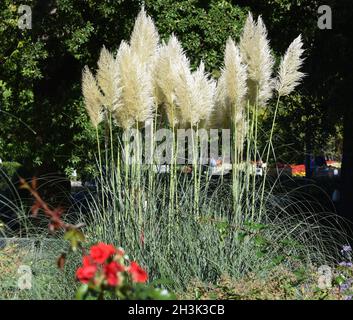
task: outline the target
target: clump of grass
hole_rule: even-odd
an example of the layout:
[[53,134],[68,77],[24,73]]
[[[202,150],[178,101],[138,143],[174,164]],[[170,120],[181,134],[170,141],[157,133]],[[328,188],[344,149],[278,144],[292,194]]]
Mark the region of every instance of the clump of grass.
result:
[[[266,28],[261,18],[256,21],[249,15],[238,47],[232,40],[228,41],[225,54],[225,64],[215,94],[205,97],[196,80],[205,87],[214,88],[212,79],[208,79],[202,66],[194,74],[190,69],[190,64],[177,39],[173,36],[156,51],[156,57],[148,68],[140,68],[141,76],[136,79],[135,72],[121,73],[125,80],[123,88],[115,93],[121,94],[121,105],[117,110],[118,114],[127,116],[127,125],[122,125],[117,117],[117,124],[125,129],[130,127],[141,128],[141,113],[136,108],[152,111],[143,120],[166,116],[167,121],[158,123],[171,128],[174,134],[178,126],[194,129],[196,133],[192,138],[192,150],[199,150],[198,129],[207,122],[214,120],[227,120],[232,131],[232,173],[230,178],[221,177],[216,181],[200,166],[198,152],[190,162],[192,169],[190,175],[181,173],[177,164],[177,146],[174,139],[172,146],[172,160],[167,174],[158,174],[153,170],[154,164],[131,163],[127,162],[128,144],[122,135],[115,137],[110,129],[110,157],[107,149],[104,175],[101,160],[99,165],[101,172],[98,192],[91,195],[91,202],[81,216],[87,223],[85,232],[89,240],[110,242],[124,247],[146,266],[152,279],[164,278],[169,280],[169,287],[173,290],[184,290],[193,278],[214,283],[225,273],[238,280],[248,274],[267,275],[279,264],[284,265],[291,272],[297,268],[332,263],[338,248],[346,239],[342,232],[328,224],[331,218],[328,214],[317,215],[310,211],[310,206],[303,201],[299,203],[288,194],[273,194],[273,187],[267,179],[267,170],[261,179],[254,175],[249,162],[259,160],[259,153],[268,161],[272,148],[272,142],[280,98],[291,93],[299,83],[303,75],[299,70],[302,64],[302,44],[300,36],[292,43],[282,61],[277,80],[272,77],[274,63],[271,53]],[[268,135],[268,144],[265,150],[258,150],[258,110],[267,104],[275,92],[277,99],[272,127]],[[123,61],[126,69],[132,68],[140,59],[131,60],[134,55],[133,46],[123,42],[110,70]],[[137,80],[145,80],[146,73],[150,73],[151,87],[132,85]],[[130,103],[141,95],[145,95],[144,103],[133,108]],[[144,144],[137,139],[135,156],[139,156]],[[156,39],[155,29],[151,27],[151,20],[147,20],[149,28]],[[157,130],[157,120],[152,125],[153,134]],[[239,126],[245,131],[239,140]],[[109,128],[114,124],[107,118]],[[152,134],[152,146],[156,145]],[[201,94],[203,99],[194,100]],[[129,51],[128,59],[124,54]],[[154,101],[154,110],[150,108]]]
[[30,224],[27,215],[25,200],[21,196],[18,190],[18,186],[16,186],[14,182],[17,178],[17,170],[22,166],[17,163],[4,163],[0,165],[0,237],[3,236],[16,233],[21,236],[25,236],[30,228]]
[[[0,299],[43,300],[49,299],[64,300],[74,298],[77,287],[75,276],[76,260],[78,264],[81,259],[71,259],[63,272],[56,267],[57,254],[67,243],[57,240],[13,239],[8,239],[6,245],[0,249]],[[31,288],[27,289],[20,289],[19,284],[24,274],[19,272],[21,266],[25,266],[31,270],[31,274],[30,278],[31,284]]]
[[[161,278],[170,279],[170,289],[183,291],[194,277],[207,282],[214,282],[225,273],[238,280],[249,273],[266,276],[279,264],[283,264],[291,271],[313,265],[333,264],[337,257],[335,253],[340,245],[346,241],[345,236],[333,226],[329,225],[331,216],[327,214],[312,214],[303,201],[297,202],[289,196],[268,195],[266,205],[261,219],[244,221],[239,225],[232,215],[232,205],[229,201],[232,196],[230,188],[231,182],[203,182],[199,195],[199,217],[193,216],[193,190],[189,179],[180,175],[177,179],[178,188],[174,191],[178,194],[178,201],[172,211],[172,220],[168,216],[170,214],[169,185],[168,177],[156,177],[154,192],[149,194],[146,183],[141,198],[148,202],[139,214],[137,199],[129,198],[128,207],[115,210],[111,207],[104,210],[98,200],[92,202],[85,215],[87,223],[85,233],[90,242],[103,241],[123,246],[145,265],[152,279]],[[125,190],[118,190],[113,199],[115,201],[124,196]]]

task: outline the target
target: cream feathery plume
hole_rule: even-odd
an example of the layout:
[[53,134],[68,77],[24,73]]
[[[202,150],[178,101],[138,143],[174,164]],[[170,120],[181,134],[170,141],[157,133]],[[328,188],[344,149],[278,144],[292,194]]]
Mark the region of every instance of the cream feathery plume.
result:
[[[179,82],[180,84],[180,73],[188,74],[190,67],[190,63],[184,53],[181,45],[177,38],[172,34],[167,44],[163,43],[159,50],[156,66],[154,71],[155,91],[155,98],[158,105],[162,105],[162,110],[166,115],[168,121],[172,126],[177,124],[179,120],[178,111],[176,107],[176,95],[175,90]],[[185,74],[183,78],[186,78]]]
[[261,17],[259,17],[256,24],[255,23],[251,14],[249,13],[240,42],[240,49],[247,65],[248,73],[248,98],[251,104],[257,103],[263,107],[272,96],[273,86],[272,73],[274,64],[274,60],[271,53],[271,49],[267,37],[267,31],[265,26]]
[[131,35],[130,42],[131,49],[136,55],[140,60],[142,64],[149,65],[152,63],[157,51],[159,42],[159,35],[156,27],[151,17],[146,14],[144,7],[143,6],[136,19],[134,27]]
[[214,106],[214,100],[216,84],[214,80],[210,80],[202,61],[196,72],[191,73],[189,60],[186,56],[180,43],[176,37],[172,35],[167,44],[163,44],[160,48],[155,73],[156,90],[155,92],[156,98],[167,118],[171,126],[185,127],[198,125],[202,126],[208,121]]
[[211,117],[209,126],[213,128],[217,128],[228,129],[231,127],[231,119],[230,111],[227,107],[226,100],[227,93],[226,92],[226,88],[224,72],[222,71],[221,75],[217,82],[216,88],[215,103],[215,107]]
[[284,96],[288,95],[299,85],[301,81],[305,74],[299,71],[302,65],[304,60],[302,56],[304,52],[302,38],[300,34],[290,45],[281,61],[278,73],[276,84],[276,90],[279,96]]
[[231,38],[229,38],[226,45],[224,61],[224,66],[217,84],[217,104],[213,117],[213,125],[220,126],[223,128],[230,128],[232,122],[236,124],[243,119],[242,113],[245,103],[245,99],[247,91],[247,70],[246,66],[243,62],[241,54],[239,49]]
[[192,106],[196,101],[193,99],[195,96],[191,94],[191,90],[190,89],[193,85],[192,76],[190,71],[188,72],[181,72],[176,74],[177,82],[175,89],[175,96],[177,108],[177,121],[179,127],[185,127],[189,124],[191,125],[197,122],[197,114],[192,110]]
[[139,122],[144,122],[152,117],[153,111],[152,80],[149,74],[142,65],[138,57],[134,53],[128,43],[124,41],[120,45],[116,59],[120,77],[120,86],[121,90],[120,101],[120,107],[116,109],[113,115],[118,125],[125,129],[127,129]]
[[203,126],[209,119],[213,110],[216,85],[214,81],[209,79],[208,75],[205,72],[205,68],[203,62],[201,62],[199,68],[191,74],[190,69],[183,72],[179,72],[178,77],[179,81],[178,81],[175,89],[179,120],[178,121],[181,127]]
[[245,118],[244,105],[245,101],[240,107],[235,106],[229,102],[231,101],[227,94],[227,90],[226,79],[224,71],[218,80],[216,92],[216,105],[213,113],[211,119],[210,125],[212,128],[231,129],[235,130],[235,134],[236,144],[239,151],[242,149],[247,130],[247,122]]
[[216,92],[216,81],[210,77],[210,75],[205,72],[205,67],[203,62],[201,61],[200,65],[197,70],[193,73],[194,89],[199,92],[200,98],[197,105],[198,113],[198,121],[201,127],[202,126],[210,121],[211,116],[214,109]]
[[223,71],[225,79],[226,90],[228,103],[236,108],[240,109],[244,106],[244,102],[247,91],[246,80],[247,82],[247,68],[244,64],[242,58],[239,48],[235,45],[234,41],[230,38],[227,42],[225,52],[224,69]]
[[159,46],[154,60],[153,63],[152,71],[151,76],[152,74],[153,88],[153,93],[155,104],[157,108],[164,102],[165,98],[161,88],[160,88],[159,84],[160,80],[162,77],[162,73],[163,67],[166,68],[165,64],[165,54],[163,54],[163,51],[165,51],[166,44],[164,42],[163,44]]
[[248,52],[251,52],[251,46],[253,46],[254,36],[255,38],[256,23],[251,12],[249,12],[243,30],[240,41],[240,48],[245,58],[248,58]]
[[115,59],[111,53],[104,47],[103,47],[101,51],[99,60],[98,61],[98,69],[96,77],[99,86],[104,95],[103,103],[106,109],[112,112],[119,108],[119,97],[120,93],[119,82],[119,76],[118,67]]
[[98,87],[96,79],[87,66],[83,69],[82,78],[82,91],[84,99],[85,107],[86,109],[92,124],[96,129],[102,120],[102,107],[103,97]]

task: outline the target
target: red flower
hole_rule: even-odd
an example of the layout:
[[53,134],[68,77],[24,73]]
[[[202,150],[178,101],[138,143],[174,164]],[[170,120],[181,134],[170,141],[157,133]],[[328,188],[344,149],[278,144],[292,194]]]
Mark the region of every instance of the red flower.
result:
[[77,269],[76,276],[79,281],[86,284],[87,283],[95,276],[97,270],[97,266],[91,263],[91,261],[90,257],[86,256],[83,259],[83,266]]
[[116,262],[114,261],[104,266],[104,273],[108,283],[110,286],[114,286],[118,285],[120,280],[118,276],[118,272],[120,272],[124,271],[124,267]]
[[128,270],[132,277],[133,282],[138,283],[144,283],[147,281],[148,277],[148,276],[145,270],[140,267],[136,262],[131,262],[131,264]]
[[94,261],[95,262],[99,264],[103,264],[108,258],[116,252],[116,250],[114,246],[110,244],[100,243],[96,245],[91,247],[90,252],[90,254],[92,258]]

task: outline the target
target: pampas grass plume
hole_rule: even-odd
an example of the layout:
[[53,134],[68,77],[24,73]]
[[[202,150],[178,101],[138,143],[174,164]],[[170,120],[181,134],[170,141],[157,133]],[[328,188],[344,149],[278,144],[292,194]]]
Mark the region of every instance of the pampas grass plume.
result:
[[119,84],[119,75],[116,61],[113,55],[104,47],[103,47],[101,51],[99,60],[98,61],[98,69],[96,78],[99,86],[104,95],[103,103],[106,109],[113,113],[119,106],[119,97],[120,93]]
[[176,105],[176,88],[181,85],[183,86],[182,81],[190,77],[186,74],[190,74],[190,63],[183,51],[182,46],[174,34],[172,34],[167,43],[162,44],[160,48],[154,72],[154,78],[156,90],[155,91],[156,103],[162,107],[162,111],[166,116],[170,125],[172,126],[177,125],[180,119],[179,112]]
[[224,61],[224,66],[217,84],[217,99],[216,108],[213,117],[213,125],[223,128],[230,128],[232,122],[235,124],[243,120],[243,112],[247,90],[247,71],[246,66],[243,62],[241,54],[239,49],[231,38],[229,38],[226,45]]
[[152,81],[150,76],[146,71],[136,54],[132,50],[132,49],[127,42],[123,41],[120,46],[116,58],[119,72],[121,93],[119,102],[121,106],[113,114],[118,125],[125,129],[129,128],[140,122],[144,122],[152,117],[153,113]]
[[261,17],[258,18],[257,23],[255,23],[251,14],[249,13],[240,42],[240,48],[248,69],[248,98],[251,104],[255,104],[256,103],[261,106],[265,106],[267,102],[272,96],[273,86],[272,73],[274,64],[274,60],[272,56],[266,28]]
[[186,128],[196,126],[200,127],[207,123],[210,117],[214,107],[214,101],[216,85],[215,81],[209,79],[208,75],[205,71],[205,67],[202,61],[196,71],[192,73],[188,70],[179,73],[177,84],[176,89],[175,87],[177,105],[179,109],[179,117],[178,121],[181,127]]
[[86,109],[92,124],[96,129],[102,120],[102,111],[103,97],[100,91],[95,78],[87,66],[83,69],[82,80],[82,91],[84,99],[85,107]]
[[303,63],[303,59],[302,56],[304,52],[302,38],[300,34],[290,45],[281,61],[278,73],[276,84],[276,90],[279,96],[286,96],[290,94],[300,83],[303,78],[305,74],[299,71]]
[[151,17],[148,16],[144,8],[142,8],[136,19],[134,27],[131,35],[130,42],[131,49],[136,55],[142,64],[149,65],[153,62],[157,52],[159,44],[159,35],[156,27]]

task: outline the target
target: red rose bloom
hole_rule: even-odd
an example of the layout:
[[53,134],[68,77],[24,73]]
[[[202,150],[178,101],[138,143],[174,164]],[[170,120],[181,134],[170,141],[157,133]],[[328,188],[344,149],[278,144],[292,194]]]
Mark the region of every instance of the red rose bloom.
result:
[[90,254],[92,258],[94,261],[95,262],[99,264],[103,264],[108,258],[116,252],[116,250],[114,246],[110,244],[100,243],[99,244],[92,246],[90,250]]
[[83,259],[83,266],[77,269],[76,276],[79,281],[86,284],[87,283],[95,276],[97,270],[97,266],[91,263],[91,261],[90,257],[86,256]]
[[118,272],[120,272],[124,271],[124,267],[116,262],[114,261],[104,266],[104,273],[108,283],[110,286],[114,286],[118,285],[120,280],[118,276]]
[[148,277],[148,276],[145,270],[140,267],[136,262],[131,262],[131,264],[128,270],[132,277],[133,282],[138,283],[144,283],[147,281]]

